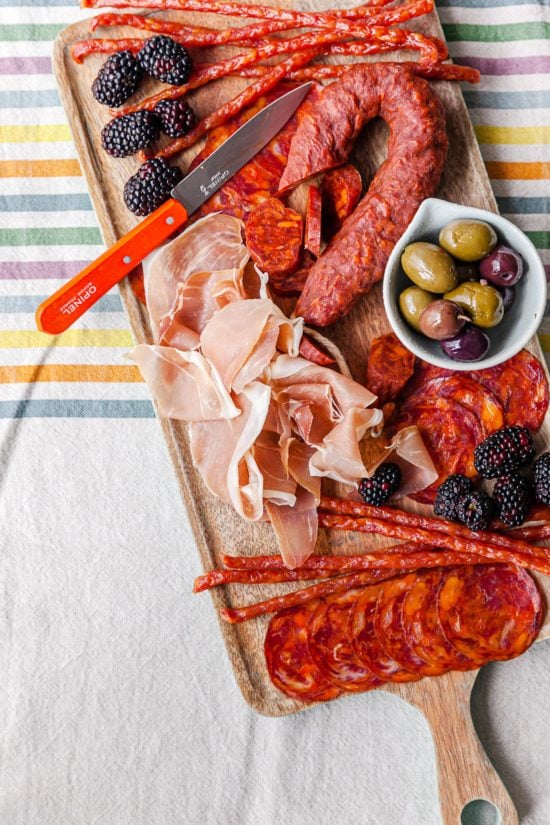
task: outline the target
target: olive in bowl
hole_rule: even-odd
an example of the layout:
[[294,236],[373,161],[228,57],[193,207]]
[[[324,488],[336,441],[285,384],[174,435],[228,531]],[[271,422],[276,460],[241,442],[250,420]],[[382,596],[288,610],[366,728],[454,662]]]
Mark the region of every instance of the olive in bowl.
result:
[[458,219],[449,222],[442,228],[439,234],[439,244],[451,255],[460,261],[467,262],[479,261],[491,252],[497,244],[497,235],[493,227],[487,221]]
[[[383,284],[384,305],[390,325],[397,336],[406,347],[421,359],[437,366],[455,370],[482,369],[499,364],[516,354],[534,335],[543,318],[546,304],[546,276],[540,257],[529,238],[511,222],[490,212],[433,198],[424,201],[404,234],[394,247],[386,266]],[[490,289],[481,291],[482,297],[491,296],[490,305],[474,301],[474,309],[487,310],[489,323],[499,318],[497,324],[481,327],[473,321],[481,318],[470,307],[453,300],[459,307],[461,315],[468,319],[456,335],[440,340],[427,336],[420,330],[418,313],[416,326],[410,323],[400,309],[404,301],[400,296],[416,286],[403,269],[400,259],[409,244],[426,243],[441,247],[440,234],[443,228],[454,221],[476,221],[486,223],[495,233],[493,247],[475,261],[465,261],[449,253],[455,264],[458,281],[454,288],[443,293],[431,293],[434,301],[450,300],[452,291],[473,283]],[[513,286],[500,285],[481,274],[482,262],[502,246],[510,248],[520,256],[523,266],[522,276]],[[464,351],[469,360],[460,360]],[[430,304],[425,300],[424,312]]]
[[504,245],[499,245],[492,250],[479,264],[479,272],[482,278],[499,287],[511,287],[518,283],[522,277],[523,273],[523,258],[513,249]]
[[457,336],[461,331],[468,319],[463,313],[459,305],[450,300],[440,299],[431,302],[422,312],[419,321],[419,327],[422,334],[434,340],[443,341]]

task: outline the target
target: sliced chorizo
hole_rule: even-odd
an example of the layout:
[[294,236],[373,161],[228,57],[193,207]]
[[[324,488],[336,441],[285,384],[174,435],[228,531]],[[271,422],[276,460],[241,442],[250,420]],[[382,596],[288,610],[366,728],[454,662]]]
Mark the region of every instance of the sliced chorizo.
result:
[[529,352],[524,349],[511,358],[499,365],[485,370],[474,371],[469,374],[485,387],[494,393],[503,405],[505,424],[509,426],[516,425],[525,427],[536,432],[542,424],[549,405],[549,389],[545,371],[539,360]]
[[386,582],[384,587],[378,599],[373,619],[374,632],[386,654],[398,663],[402,668],[411,673],[421,675],[426,663],[409,645],[403,630],[401,613],[403,602],[407,594],[414,585],[418,577],[416,573],[411,573]]
[[374,620],[378,600],[383,594],[384,583],[367,587],[364,592],[357,600],[351,613],[348,633],[353,650],[358,659],[379,678],[384,681],[400,682],[415,681],[419,679],[420,675],[408,671],[398,662],[386,653],[375,631]]
[[491,391],[477,381],[461,373],[455,373],[451,376],[432,379],[424,384],[417,392],[413,398],[421,399],[425,402],[438,397],[450,399],[464,407],[476,416],[481,426],[485,436],[504,426],[504,412],[501,404]]
[[327,679],[337,687],[348,692],[367,691],[384,683],[367,666],[365,662],[358,659],[353,650],[348,635],[348,629],[351,612],[358,598],[364,592],[362,588],[347,591],[321,601],[309,625],[309,649],[312,657],[320,670]]
[[276,296],[284,297],[299,296],[302,291],[308,276],[310,270],[315,262],[314,256],[304,248],[301,253],[297,269],[290,273],[271,273],[269,279],[269,287]]
[[389,333],[374,339],[371,343],[367,364],[367,386],[378,398],[379,406],[395,401],[414,372],[415,364],[415,356],[405,348],[394,333]]
[[305,604],[289,608],[278,613],[272,618],[269,624],[264,644],[264,649],[268,673],[273,683],[277,688],[290,697],[304,701],[323,701],[335,698],[342,692],[325,678],[313,660],[308,647],[308,624],[319,604],[318,600],[311,600]]
[[317,186],[311,185],[308,189],[305,219],[304,245],[317,259],[321,253],[322,210],[321,192]]
[[424,663],[419,668],[419,672],[426,676],[441,675],[451,670],[469,670],[476,667],[475,663],[469,658],[452,646],[444,634],[441,625],[437,609],[437,596],[447,570],[443,568],[436,568],[420,574],[403,598],[401,609],[401,621],[404,637],[413,651]]
[[351,164],[346,164],[335,169],[327,171],[323,178],[321,188],[323,211],[323,230],[327,238],[331,238],[341,227],[345,220],[352,214],[360,199],[362,190],[362,180],[359,171]]
[[302,216],[294,210],[287,207],[277,198],[269,198],[253,209],[249,216],[245,226],[245,242],[252,258],[262,271],[281,277],[290,274],[296,270],[300,261],[303,231],[303,223]]
[[479,665],[489,661],[511,659],[523,653],[535,639],[540,629],[542,618],[542,606],[541,597],[534,579],[525,569],[506,564],[480,564],[463,566],[453,569],[446,574],[438,595],[438,613],[443,632],[453,647]]
[[336,362],[334,358],[330,355],[320,346],[305,333],[302,337],[300,342],[299,353],[302,357],[318,365],[328,367],[333,366]]

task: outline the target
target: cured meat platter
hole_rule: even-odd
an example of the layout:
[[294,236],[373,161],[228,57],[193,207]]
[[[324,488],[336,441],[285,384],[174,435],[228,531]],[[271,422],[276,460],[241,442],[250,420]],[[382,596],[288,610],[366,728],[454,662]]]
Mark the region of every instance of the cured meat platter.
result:
[[[490,799],[499,809],[504,825],[514,825],[518,820],[514,805],[482,748],[470,719],[469,698],[478,671],[452,673],[414,683],[389,685],[384,687],[420,709],[432,728],[437,757],[443,821],[448,825],[459,822],[460,812],[471,799]],[[90,87],[104,58],[94,54],[80,66],[72,62],[70,45],[89,36],[86,21],[68,27],[57,39],[54,51],[54,68],[80,160],[104,238],[108,247],[137,224],[137,219],[128,212],[120,196],[125,182],[135,171],[135,160],[110,158],[101,148],[99,135],[109,116],[100,106],[90,105]],[[273,535],[269,524],[247,522],[208,492],[192,462],[186,424],[161,417],[161,424],[205,571],[220,566],[220,554],[247,552],[266,554],[274,551]],[[449,152],[438,196],[447,200],[496,212],[497,207],[459,86],[445,81],[433,85],[446,111]],[[268,621],[266,616],[239,625],[219,622],[236,678],[246,700],[260,714],[279,716],[306,709],[311,706],[285,696],[273,686],[266,669],[263,646]],[[390,330],[383,307],[381,285],[377,285],[348,315],[346,321],[331,328],[328,334],[342,351],[354,379],[363,383],[370,341]],[[352,160],[367,181],[385,158],[387,130],[383,122],[374,122],[366,129],[354,147]],[[232,76],[190,93],[189,100],[199,117],[204,116],[245,87],[247,81]],[[153,342],[147,312],[126,280],[120,284],[123,301],[137,343]],[[360,553],[366,539],[355,533],[334,532],[321,534],[319,551],[343,554]],[[216,609],[244,604],[248,596],[240,586],[230,585],[211,591]],[[444,37],[435,12],[410,26],[415,30]],[[211,15],[184,14],[186,22],[220,28],[226,19]],[[550,448],[550,422],[547,417],[536,437],[537,452]],[[294,589],[285,584],[264,585],[262,599]],[[331,8],[327,0],[309,1],[301,3],[302,8]],[[546,599],[550,591],[550,579],[537,576]],[[345,489],[330,481],[327,493],[345,495]],[[408,501],[407,510],[428,513],[428,508]],[[369,547],[384,546],[384,539],[369,535]],[[550,636],[550,622],[547,617],[538,640]],[[201,146],[194,146],[183,155],[185,166]],[[528,347],[545,364],[536,339]],[[218,57],[227,54],[226,46],[211,51]]]

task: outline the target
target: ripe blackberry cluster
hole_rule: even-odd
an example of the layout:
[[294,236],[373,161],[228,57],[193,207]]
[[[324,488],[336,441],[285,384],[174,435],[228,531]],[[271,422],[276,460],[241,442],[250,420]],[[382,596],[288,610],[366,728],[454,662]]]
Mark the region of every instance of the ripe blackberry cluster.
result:
[[139,63],[146,74],[163,82],[174,85],[182,85],[186,83],[192,70],[193,63],[189,54],[185,48],[171,38],[164,35],[157,35],[147,40],[137,56]]
[[534,495],[538,502],[546,505],[550,505],[550,453],[547,452],[541,455],[535,462],[533,466]]
[[532,436],[528,429],[519,426],[503,427],[493,433],[477,446],[474,452],[474,465],[476,470],[485,478],[489,479],[499,477],[516,471],[534,459],[535,453]]
[[164,160],[159,158],[153,158],[143,163],[137,173],[128,180],[124,188],[124,200],[129,210],[139,216],[146,216],[157,208],[168,199],[173,188],[182,178],[181,170],[177,167],[168,166]]
[[492,498],[482,491],[474,490],[459,499],[457,507],[457,520],[462,523],[470,529],[476,531],[488,529],[493,514],[494,508]]
[[101,68],[92,85],[92,92],[97,101],[109,107],[117,107],[121,105],[136,91],[143,74],[142,67],[130,51],[121,51],[110,56]]
[[528,479],[518,473],[514,473],[498,479],[493,490],[493,497],[499,517],[509,527],[519,526],[525,521],[533,499],[532,487]]
[[365,502],[375,506],[379,506],[386,502],[398,489],[401,482],[401,471],[397,464],[391,463],[384,463],[377,468],[372,477],[362,479],[359,485],[359,492]]
[[187,82],[194,63],[187,50],[170,37],[160,35],[148,39],[135,57],[129,50],[117,52],[109,57],[101,68],[92,85],[92,94],[102,104],[111,107],[119,107],[136,91],[144,73],[161,81],[174,85],[182,85]]
[[434,505],[434,511],[436,515],[461,523],[473,530],[483,530],[488,529],[494,510],[494,504],[492,500],[486,493],[476,490],[470,478],[460,474],[455,474],[450,476],[439,486]]
[[117,117],[110,121],[103,129],[101,133],[101,140],[102,146],[108,154],[114,157],[124,157],[135,153],[140,150],[150,146],[160,135],[160,124],[158,118],[153,114],[147,111],[139,111],[130,114]]
[[472,480],[461,474],[453,474],[446,479],[438,488],[434,508],[435,514],[444,518],[451,520],[458,520],[457,510],[460,500],[474,490]]
[[193,127],[196,123],[196,116],[194,111],[184,99],[180,98],[173,100],[165,99],[158,102],[154,111],[160,120],[162,129],[167,135],[173,138],[178,138],[187,134]]
[[474,455],[474,466],[480,475],[488,479],[497,479],[491,497],[475,489],[470,479],[460,475],[452,475],[439,486],[433,510],[437,515],[464,523],[473,530],[488,529],[492,515],[498,516],[503,523],[510,527],[520,526],[526,519],[534,499],[542,504],[550,504],[550,453],[541,454],[532,468],[533,482],[518,471],[533,460],[535,451],[531,434],[525,427],[512,426],[499,429],[490,435],[475,448]]

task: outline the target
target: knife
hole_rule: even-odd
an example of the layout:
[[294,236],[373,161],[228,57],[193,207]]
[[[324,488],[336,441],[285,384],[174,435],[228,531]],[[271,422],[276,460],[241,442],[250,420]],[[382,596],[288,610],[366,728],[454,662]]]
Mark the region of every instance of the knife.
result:
[[174,188],[169,199],[82,271],[71,279],[39,306],[36,312],[36,322],[39,330],[56,335],[66,330],[101,297],[132,270],[149,254],[187,222],[189,216],[213,195],[218,189],[261,150],[282,128],[308,94],[312,83],[306,83],[283,95],[265,107],[244,124]]

